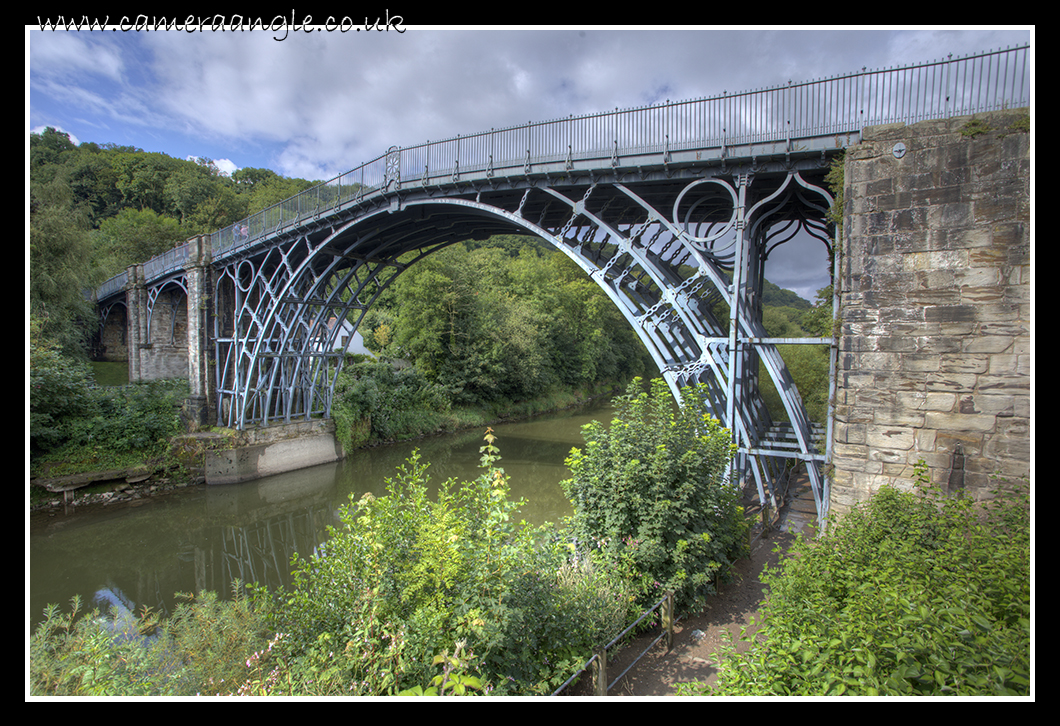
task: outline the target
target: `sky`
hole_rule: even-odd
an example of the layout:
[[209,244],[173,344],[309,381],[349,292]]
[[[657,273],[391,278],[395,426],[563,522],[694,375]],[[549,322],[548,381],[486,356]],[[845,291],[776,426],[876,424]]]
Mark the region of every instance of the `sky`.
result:
[[[26,25],[26,121],[30,133],[51,126],[69,134],[73,141],[127,145],[180,158],[207,157],[226,173],[244,167],[267,168],[285,176],[326,180],[381,155],[390,145],[409,145],[528,122],[760,88],[786,82],[812,80],[863,68],[874,69],[1018,45],[1033,41],[1034,26],[933,28],[585,27],[548,26],[531,28],[419,26],[414,16],[393,17],[365,30],[363,17],[354,25],[308,26],[264,16],[265,29],[232,30],[232,16],[222,16],[220,25],[168,30],[138,29],[115,18],[107,29],[59,31]],[[809,299],[823,285],[820,260],[792,249],[786,258],[779,248],[773,281]]]

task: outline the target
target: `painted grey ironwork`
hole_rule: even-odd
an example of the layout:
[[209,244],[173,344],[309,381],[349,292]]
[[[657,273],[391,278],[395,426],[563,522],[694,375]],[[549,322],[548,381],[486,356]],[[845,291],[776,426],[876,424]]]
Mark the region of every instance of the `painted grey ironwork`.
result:
[[[856,139],[863,126],[1028,105],[1028,47],[894,69],[860,73],[711,98],[528,124],[409,147],[393,147],[376,159],[211,235],[215,367],[218,424],[240,428],[330,415],[335,378],[344,358],[335,345],[343,320],[356,327],[385,288],[409,265],[450,244],[500,233],[530,233],[568,254],[606,293],[643,341],[676,396],[684,385],[702,384],[709,390],[716,417],[734,433],[739,476],[754,481],[763,504],[778,504],[772,485],[790,460],[805,463],[820,517],[828,510],[827,482],[822,469],[830,454],[831,436],[810,421],[777,344],[833,345],[833,340],[768,338],[760,320],[764,262],[771,250],[802,232],[832,245],[827,213],[833,201],[822,185],[830,158]],[[172,280],[185,252],[177,251],[144,267],[149,286]],[[758,391],[761,374],[772,378],[784,407],[783,420],[773,420]]]
[[[969,114],[1030,104],[1029,45],[930,62],[901,68],[862,71],[829,78],[707,98],[534,123],[402,148],[393,147],[380,157],[212,235],[214,256],[223,255],[233,247],[297,224],[309,216],[343,205],[361,195],[386,192],[393,180],[420,178],[423,184],[439,184],[474,173],[486,177],[533,172],[535,166],[564,160],[572,169],[587,161],[617,164],[619,159],[695,149],[719,152],[722,158],[737,153],[737,148],[786,142],[788,148],[830,135],[856,134],[866,126]],[[242,226],[250,230],[249,236],[239,236]]]

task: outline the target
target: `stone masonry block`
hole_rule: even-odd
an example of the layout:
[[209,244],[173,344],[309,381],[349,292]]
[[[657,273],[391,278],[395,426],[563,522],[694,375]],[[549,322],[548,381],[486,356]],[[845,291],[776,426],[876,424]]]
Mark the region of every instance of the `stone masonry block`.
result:
[[879,425],[869,425],[866,430],[866,442],[871,449],[909,450],[913,447],[915,440],[915,431],[912,427]]
[[991,415],[932,412],[926,412],[924,426],[939,430],[988,432],[994,430],[996,423],[995,417]]

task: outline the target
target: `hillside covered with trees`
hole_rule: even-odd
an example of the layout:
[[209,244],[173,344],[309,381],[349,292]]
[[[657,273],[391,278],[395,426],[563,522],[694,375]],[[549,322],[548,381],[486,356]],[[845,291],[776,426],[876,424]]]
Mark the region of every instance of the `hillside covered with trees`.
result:
[[64,354],[84,357],[87,347],[88,320],[95,316],[83,293],[135,263],[143,262],[196,235],[220,229],[318,183],[310,180],[285,178],[268,169],[245,168],[226,176],[208,159],[184,160],[132,147],[86,142],[75,145],[68,135],[49,127],[39,134],[30,134],[29,166],[30,170],[30,314],[45,322],[45,334],[60,342]]

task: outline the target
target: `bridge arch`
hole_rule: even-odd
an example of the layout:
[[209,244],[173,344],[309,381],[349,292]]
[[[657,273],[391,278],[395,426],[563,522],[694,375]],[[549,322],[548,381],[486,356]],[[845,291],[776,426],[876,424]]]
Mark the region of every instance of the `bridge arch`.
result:
[[[790,457],[811,462],[811,481],[819,506],[826,506],[825,482],[819,465],[827,457],[774,340],[768,338],[761,320],[762,267],[769,252],[803,231],[830,244],[827,213],[833,199],[816,180],[808,181],[798,169],[780,174],[668,179],[635,187],[619,180],[535,181],[516,188],[481,189],[465,194],[393,193],[388,202],[267,250],[256,259],[233,259],[216,274],[215,297],[229,309],[218,312],[218,383],[220,424],[239,427],[330,415],[333,392],[343,353],[336,350],[337,321],[348,320],[356,329],[384,289],[408,266],[453,243],[505,233],[530,233],[564,252],[608,295],[646,347],[676,397],[684,385],[705,384],[710,392],[714,415],[733,431],[740,446],[739,468],[754,479],[764,500],[777,471],[784,463],[763,454],[763,437],[781,437],[788,443]],[[788,421],[772,421],[758,390],[759,364],[778,390]]]
[[128,345],[128,308],[127,301],[122,298],[117,298],[100,307],[98,339],[96,346],[95,355],[97,359],[111,361],[127,361],[129,356]]

